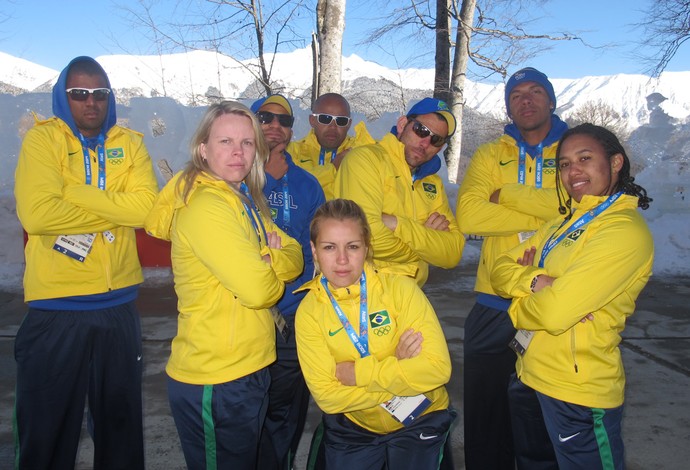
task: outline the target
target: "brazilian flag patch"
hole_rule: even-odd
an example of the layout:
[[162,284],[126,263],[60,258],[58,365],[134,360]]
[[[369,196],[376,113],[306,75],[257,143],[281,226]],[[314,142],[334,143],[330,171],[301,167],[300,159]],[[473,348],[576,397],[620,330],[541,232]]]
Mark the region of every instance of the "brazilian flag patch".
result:
[[435,184],[431,183],[422,183],[422,187],[424,191],[424,193],[427,197],[428,198],[432,200],[436,199],[437,195],[437,188]]
[[369,315],[369,319],[372,329],[378,328],[384,326],[389,325],[390,323],[389,313],[385,310],[379,312],[373,313]]
[[113,148],[111,149],[107,149],[106,152],[106,158],[109,159],[119,159],[124,158],[124,152],[122,148]]
[[576,240],[580,237],[585,230],[583,229],[577,229],[568,235],[566,238],[569,240],[575,241]]
[[554,159],[545,159],[543,162],[543,172],[546,174],[555,174],[556,168],[556,160]]
[[270,209],[271,215],[272,220],[275,221],[277,219],[277,215],[278,213],[277,209],[271,207]]

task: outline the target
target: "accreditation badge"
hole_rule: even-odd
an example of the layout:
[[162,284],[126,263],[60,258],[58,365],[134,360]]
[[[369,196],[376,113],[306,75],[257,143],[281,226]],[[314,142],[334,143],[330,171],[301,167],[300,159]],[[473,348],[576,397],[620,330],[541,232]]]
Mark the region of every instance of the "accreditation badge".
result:
[[398,421],[405,426],[412,424],[414,420],[422,414],[429,406],[432,402],[423,394],[407,397],[399,397],[397,396],[379,405],[387,411]]
[[518,330],[515,336],[509,344],[509,347],[515,351],[518,355],[523,356],[525,353],[534,335],[533,331],[526,330]]
[[65,235],[58,236],[54,244],[53,249],[78,261],[83,262],[91,250],[96,234],[94,233],[87,234]]
[[536,231],[528,231],[524,232],[519,232],[518,234],[520,243],[522,243],[530,238],[534,235]]

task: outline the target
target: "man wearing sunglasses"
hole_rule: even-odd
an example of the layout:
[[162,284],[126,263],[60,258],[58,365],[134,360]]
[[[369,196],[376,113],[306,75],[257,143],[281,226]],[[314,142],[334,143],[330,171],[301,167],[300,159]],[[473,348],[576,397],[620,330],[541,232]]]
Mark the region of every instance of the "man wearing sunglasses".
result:
[[276,306],[287,324],[276,335],[276,346],[277,360],[269,366],[271,381],[267,414],[261,435],[257,469],[290,469],[305,425],[310,395],[303,377],[297,356],[294,328],[295,314],[299,304],[306,292],[293,294],[294,290],[313,277],[314,271],[313,257],[310,246],[309,225],[318,207],[325,202],[323,190],[315,177],[295,164],[292,157],[285,149],[292,136],[293,114],[289,101],[283,95],[275,94],[254,102],[250,108],[257,116],[270,150],[269,158],[264,166],[266,177],[264,192],[269,203],[272,219],[285,232],[301,244],[304,261],[304,270],[298,278],[286,285],[284,294]]
[[[457,218],[463,233],[484,236],[475,287],[477,299],[465,323],[464,372],[465,461],[467,469],[513,469],[515,465],[513,439],[525,438],[524,433],[512,433],[508,397],[510,378],[515,372],[516,353],[508,346],[516,333],[507,313],[511,300],[496,296],[490,282],[490,272],[497,258],[529,237],[540,225],[559,215],[559,203],[555,189],[555,155],[558,142],[568,126],[554,114],[556,98],[553,86],[544,73],[532,68],[524,68],[511,76],[505,87],[506,111],[513,122],[505,126],[505,134],[496,140],[479,147],[471,160],[458,194]],[[538,468],[538,462],[518,460],[518,468]]]
[[314,175],[318,180],[324,190],[327,199],[333,199],[333,182],[337,171],[344,157],[352,148],[375,143],[374,139],[369,135],[364,122],[359,122],[355,127],[355,136],[348,136],[352,121],[349,104],[344,97],[336,93],[328,93],[320,96],[313,104],[312,113],[309,118],[311,129],[305,138],[297,142],[291,143],[288,149],[290,153],[296,157],[296,163]]
[[144,469],[141,386],[142,378],[142,349],[139,317],[134,301],[143,278],[137,254],[134,227],[141,227],[157,193],[157,180],[141,134],[116,125],[116,103],[107,75],[101,66],[90,57],[77,57],[62,71],[53,89],[53,118],[37,122],[25,137],[17,165],[15,191],[18,217],[28,235],[24,289],[28,311],[16,335],[15,356],[17,362],[16,413],[15,430],[18,468],[74,468],[87,394],[90,430],[95,443],[94,468]]
[[455,267],[460,260],[465,240],[455,221],[441,177],[436,174],[441,167],[441,159],[437,154],[445,144],[447,137],[455,132],[455,119],[445,103],[434,98],[425,98],[413,106],[405,116],[401,116],[392,130],[378,143],[353,149],[340,167],[335,182],[335,196],[353,200],[363,208],[371,227],[374,260],[379,265],[405,264],[414,269],[417,283],[422,286],[428,278],[428,264],[449,269]]

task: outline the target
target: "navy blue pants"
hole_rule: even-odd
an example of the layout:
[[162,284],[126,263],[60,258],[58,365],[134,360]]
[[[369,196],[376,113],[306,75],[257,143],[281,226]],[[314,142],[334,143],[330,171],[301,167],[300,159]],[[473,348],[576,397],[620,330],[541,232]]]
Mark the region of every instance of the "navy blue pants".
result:
[[456,415],[452,409],[434,411],[419,418],[410,425],[392,433],[382,435],[374,433],[362,428],[351,421],[343,414],[323,415],[326,469],[331,470],[341,470],[364,469],[377,470],[385,468],[390,470],[421,469],[438,469],[443,458],[443,451],[451,425]]
[[[550,466],[546,466],[546,461],[542,459],[540,466],[531,466],[522,468],[573,470],[585,469],[592,470],[621,470],[625,469],[624,458],[624,449],[621,432],[623,406],[611,409],[591,408],[558,400],[535,391],[516,379],[511,385],[511,407],[517,399],[523,402],[522,413],[513,415],[514,422],[534,438],[530,441],[516,441],[516,449],[519,455],[538,455],[545,456],[545,447],[551,446],[555,459],[551,461]],[[531,409],[531,417],[525,421],[527,409]],[[541,423],[534,418],[540,414],[542,418]],[[521,448],[524,444],[532,447]],[[539,407],[534,406],[535,400]],[[541,441],[535,438],[541,436]]]
[[172,413],[178,433],[188,470],[213,470],[217,469],[240,470],[255,470],[257,463],[257,453],[260,434],[268,403],[268,391],[270,380],[269,371],[265,368],[246,376],[226,383],[211,385],[196,385],[179,382],[168,377],[168,395]]
[[309,403],[310,394],[302,374],[298,359],[294,331],[294,316],[285,316],[290,332],[287,343],[277,331],[276,333],[276,343],[277,361],[269,366],[269,371],[271,379],[268,408],[261,436],[259,451],[259,462],[258,469],[263,470],[288,470],[292,468],[292,463],[294,459],[305,424]]
[[94,469],[144,469],[141,384],[142,378],[142,351],[140,322],[134,301],[120,306],[92,311],[51,311],[30,308],[17,333],[15,347],[17,370],[15,442],[17,469],[63,469],[74,468],[87,395],[90,418],[90,428],[94,444]]
[[464,415],[465,465],[467,470],[513,470],[515,466],[512,432],[507,390],[510,377],[515,371],[516,354],[507,346],[516,332],[507,313],[476,303],[465,321],[464,358]]

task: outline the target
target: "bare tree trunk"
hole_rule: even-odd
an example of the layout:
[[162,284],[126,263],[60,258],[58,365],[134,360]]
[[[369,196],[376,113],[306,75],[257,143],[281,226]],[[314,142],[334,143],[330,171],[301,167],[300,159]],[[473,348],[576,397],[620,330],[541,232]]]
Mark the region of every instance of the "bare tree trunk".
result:
[[458,184],[465,171],[460,172],[460,160],[462,145],[462,119],[465,102],[464,92],[470,48],[470,41],[473,28],[476,5],[476,0],[463,0],[457,27],[456,42],[451,85],[451,110],[456,119],[457,126],[454,134],[451,138],[445,153],[448,170],[449,181]]
[[319,57],[319,47],[317,35],[314,33],[312,33],[312,39],[311,43],[312,53],[312,80],[311,99],[310,108],[318,97],[319,85],[319,72],[320,68]]
[[450,52],[451,48],[450,33],[450,0],[436,0],[436,24],[435,35],[436,39],[435,66],[434,98],[449,102],[451,97],[450,90]]
[[[345,14],[346,0],[319,0],[317,6],[317,20],[319,44],[319,66],[318,95],[331,92],[341,93],[342,60],[342,41],[345,25]],[[319,22],[319,15],[323,15],[322,22]]]

